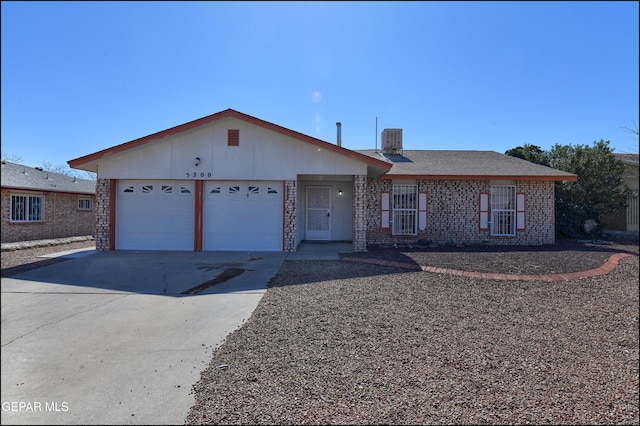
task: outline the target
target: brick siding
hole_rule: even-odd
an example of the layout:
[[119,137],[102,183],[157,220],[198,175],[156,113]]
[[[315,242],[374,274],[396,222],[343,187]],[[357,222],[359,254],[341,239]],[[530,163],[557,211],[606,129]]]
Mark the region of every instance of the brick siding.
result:
[[534,181],[516,181],[516,192],[525,193],[526,200],[525,229],[516,231],[516,237],[493,237],[489,235],[489,230],[479,230],[479,193],[490,191],[490,182],[481,180],[465,181],[450,180],[446,181],[417,180],[418,192],[427,192],[427,228],[414,236],[394,236],[390,227],[386,229],[381,229],[381,193],[386,192],[392,193],[392,181],[388,179],[367,179],[368,190],[366,202],[368,214],[367,221],[367,244],[405,244],[422,242],[429,243],[520,245],[534,245],[551,244],[555,243],[554,186],[553,182]]
[[96,249],[99,251],[106,251],[110,250],[110,179],[98,179],[96,187],[96,233],[95,237],[96,243]]
[[367,177],[364,175],[356,175],[354,178],[353,203],[353,250],[356,252],[361,252],[366,251],[367,243],[367,220],[366,216],[367,212]]
[[285,181],[285,192],[284,196],[285,198],[284,203],[285,207],[284,218],[284,252],[295,252],[297,248],[296,246],[297,226],[297,181]]
[[[1,189],[1,195],[2,225],[1,242],[6,243],[24,241],[94,235],[96,219],[96,200],[94,196],[81,194],[82,197],[91,197],[94,210],[78,210],[78,194],[49,192],[45,194],[39,192]],[[44,206],[43,215],[43,221],[35,222],[11,222],[11,199],[11,195],[39,195],[43,197]]]
[[[478,180],[470,181],[443,181],[417,180],[418,192],[427,192],[427,228],[414,236],[393,236],[390,228],[382,229],[380,206],[382,192],[392,192],[393,181],[386,179],[372,179],[365,176],[354,176],[353,208],[353,241],[354,251],[365,251],[368,244],[408,244],[422,242],[465,244],[530,245],[554,244],[555,240],[554,199],[554,182],[516,181],[516,191],[525,193],[526,199],[525,229],[516,231],[516,237],[493,237],[489,235],[489,230],[479,230],[479,193],[490,191],[490,182]],[[106,179],[98,179],[96,188],[95,215],[95,230],[96,246],[98,250],[109,250],[110,181]],[[297,218],[297,181],[284,181],[285,192],[284,233],[283,238],[285,252],[296,252]],[[8,216],[8,207],[6,213],[3,200],[3,215]]]

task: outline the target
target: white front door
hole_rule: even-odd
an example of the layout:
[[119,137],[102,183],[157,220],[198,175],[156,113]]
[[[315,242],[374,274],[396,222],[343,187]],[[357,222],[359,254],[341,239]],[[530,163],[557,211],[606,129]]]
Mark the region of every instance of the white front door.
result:
[[331,240],[331,187],[323,186],[308,186],[306,190],[306,240]]

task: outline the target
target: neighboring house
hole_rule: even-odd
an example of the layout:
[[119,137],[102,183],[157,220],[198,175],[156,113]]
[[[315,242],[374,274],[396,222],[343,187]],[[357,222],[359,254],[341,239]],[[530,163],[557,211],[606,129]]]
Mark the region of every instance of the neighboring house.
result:
[[4,243],[76,236],[89,236],[95,233],[95,181],[82,179],[46,171],[41,168],[34,168],[2,160],[1,169],[1,193],[2,221],[1,242]]
[[353,151],[341,146],[341,125],[337,122],[337,144],[329,143],[233,110],[228,109],[212,115],[69,161],[71,168],[97,172],[97,219],[96,242],[98,249],[289,251],[295,251],[302,241],[351,241],[355,251],[365,251],[368,244],[433,242],[484,243],[519,245],[553,244],[555,240],[554,217],[554,180],[576,180],[578,176],[491,151],[402,151],[402,129],[385,129],[382,133],[382,150]]
[[623,162],[625,166],[624,177],[623,175],[624,182],[629,186],[629,192],[627,198],[627,205],[625,209],[615,213],[610,213],[603,216],[602,220],[604,230],[613,231],[639,232],[639,202],[638,198],[639,186],[639,154],[614,154],[615,157]]

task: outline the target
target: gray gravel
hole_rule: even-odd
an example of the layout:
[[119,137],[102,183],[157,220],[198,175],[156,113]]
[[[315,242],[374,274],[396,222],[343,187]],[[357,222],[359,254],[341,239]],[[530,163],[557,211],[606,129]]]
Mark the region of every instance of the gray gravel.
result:
[[[244,326],[229,336],[193,389],[196,401],[186,420],[186,424],[639,424],[638,257],[624,258],[615,270],[606,275],[572,281],[555,282],[482,280],[340,261],[286,261],[254,313]],[[458,254],[463,264],[473,264],[462,252]]]
[[95,249],[95,241],[82,239],[78,241],[68,243],[60,244],[60,240],[55,241],[49,245],[32,245],[24,244],[18,249],[13,248],[9,250],[1,252],[1,276],[6,277],[31,270],[68,260],[61,258],[42,258],[38,256],[69,250],[85,248],[91,248]]
[[[229,335],[193,388],[196,401],[184,423],[193,424],[639,424],[639,309],[638,257],[625,258],[610,274],[572,281],[491,281],[340,261],[286,261],[257,308],[243,327]],[[399,249],[370,252],[361,256],[441,264],[433,266],[496,272],[546,273],[552,269],[567,271],[597,265],[615,251],[639,253],[636,245],[587,245],[581,249],[501,252],[460,250],[420,251]],[[93,241],[2,252],[2,276],[64,260],[36,257],[53,252],[95,246]]]

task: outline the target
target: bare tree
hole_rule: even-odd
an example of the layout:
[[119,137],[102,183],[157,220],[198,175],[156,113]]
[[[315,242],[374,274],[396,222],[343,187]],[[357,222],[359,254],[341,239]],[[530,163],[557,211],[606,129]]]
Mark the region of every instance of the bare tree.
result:
[[5,152],[1,152],[1,160],[4,161],[8,161],[14,163],[22,163],[24,160],[20,157],[16,155],[12,154],[9,154]]
[[82,179],[97,181],[97,177],[96,173],[87,171],[84,171]]
[[638,143],[640,135],[640,134],[637,123],[634,121],[632,121],[633,125],[633,128],[627,127],[622,127],[623,130],[628,133],[632,134],[636,141],[636,143],[634,147],[630,150],[630,153],[638,153],[638,148],[639,150]]
[[72,169],[67,165],[62,164],[53,166],[50,162],[42,162],[41,165],[42,169],[50,172],[59,174],[67,176],[75,177],[79,179],[91,180],[96,181],[97,178],[95,173],[87,171],[81,171]]
[[637,136],[640,136],[640,131],[639,133],[638,125],[634,122],[636,121],[632,121],[634,128],[624,127],[622,128],[627,132],[633,134]]
[[44,171],[45,170],[50,172],[59,174],[67,176],[76,176],[76,172],[65,165],[53,165],[49,162],[44,161],[40,164]]

